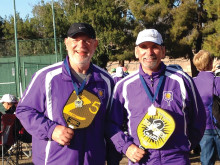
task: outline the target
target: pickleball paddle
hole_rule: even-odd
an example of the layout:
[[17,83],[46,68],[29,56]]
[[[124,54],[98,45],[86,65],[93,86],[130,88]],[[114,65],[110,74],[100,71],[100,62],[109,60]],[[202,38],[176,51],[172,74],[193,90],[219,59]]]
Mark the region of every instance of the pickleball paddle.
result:
[[160,108],[156,108],[156,114],[154,115],[150,115],[147,113],[143,118],[139,124],[137,128],[137,133],[140,143],[140,148],[144,149],[158,149],[164,146],[164,145],[170,137],[174,131],[175,129],[175,122],[172,116],[166,111]]
[[[79,94],[78,98],[74,90],[63,109],[63,116],[66,122],[68,127],[74,129],[80,129],[88,127],[92,122],[94,118],[99,110],[101,103],[98,97],[95,95],[91,93],[86,90],[83,90],[81,94]],[[82,106],[80,107],[75,103],[80,101],[78,100],[82,101]]]

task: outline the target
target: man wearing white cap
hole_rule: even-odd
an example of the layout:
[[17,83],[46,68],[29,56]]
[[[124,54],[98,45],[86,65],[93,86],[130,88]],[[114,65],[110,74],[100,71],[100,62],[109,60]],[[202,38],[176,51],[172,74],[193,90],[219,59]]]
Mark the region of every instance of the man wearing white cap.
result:
[[[136,41],[135,56],[139,59],[140,63],[139,70],[127,76],[117,83],[115,87],[111,104],[110,117],[111,124],[109,128],[109,135],[118,152],[123,153],[128,157],[130,161],[136,164],[146,165],[172,165],[177,164],[186,165],[190,165],[189,155],[189,151],[197,145],[202,137],[205,129],[205,122],[206,116],[203,104],[200,96],[193,82],[191,77],[181,70],[167,66],[161,61],[165,56],[165,48],[163,44],[163,40],[161,35],[156,29],[145,29],[139,33]],[[125,119],[127,120],[128,135],[122,129]]]
[[4,94],[1,99],[0,102],[0,104],[1,102],[6,111],[4,112],[7,114],[14,114],[14,113],[16,109],[16,104],[18,103],[17,99],[14,95],[8,94]]

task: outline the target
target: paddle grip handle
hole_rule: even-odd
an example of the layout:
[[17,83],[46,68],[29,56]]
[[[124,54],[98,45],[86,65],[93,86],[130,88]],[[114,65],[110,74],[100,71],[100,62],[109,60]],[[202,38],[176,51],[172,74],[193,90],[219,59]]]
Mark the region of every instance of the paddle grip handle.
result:
[[139,148],[145,151],[146,149],[141,145],[139,145]]
[[[68,125],[68,128],[74,129],[74,126],[72,125]],[[60,144],[59,145],[59,146],[64,147],[64,145]]]

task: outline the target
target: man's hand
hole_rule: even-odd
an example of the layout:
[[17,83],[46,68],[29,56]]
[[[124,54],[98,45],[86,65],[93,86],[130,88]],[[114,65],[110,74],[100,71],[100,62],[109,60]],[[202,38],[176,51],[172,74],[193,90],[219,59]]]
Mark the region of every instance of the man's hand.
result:
[[137,146],[133,144],[131,144],[128,148],[126,152],[126,155],[131,161],[135,163],[140,161],[143,157],[145,155],[145,151],[142,149],[141,149]]
[[74,133],[73,129],[69,128],[66,127],[61,125],[57,125],[54,130],[52,134],[52,139],[62,145],[69,145],[71,140],[73,137]]

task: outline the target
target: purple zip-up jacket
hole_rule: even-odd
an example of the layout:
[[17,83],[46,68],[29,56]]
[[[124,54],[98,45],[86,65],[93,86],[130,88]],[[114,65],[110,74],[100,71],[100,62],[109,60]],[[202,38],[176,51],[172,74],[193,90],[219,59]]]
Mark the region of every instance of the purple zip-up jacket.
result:
[[[201,96],[205,107],[206,113],[206,129],[215,129],[214,125],[213,124],[213,120],[211,112],[212,112],[213,94],[213,93],[216,95],[220,95],[220,77],[214,77],[214,73],[210,71],[200,71],[196,78],[195,76],[193,79]],[[215,87],[213,89],[213,87],[215,83]]]
[[[107,110],[109,105],[114,83],[110,75],[103,69],[93,64],[90,66],[92,75],[86,84],[85,89],[99,97],[101,103],[100,108],[93,121],[89,127],[82,129],[74,130],[74,136],[69,146],[61,146],[56,142],[51,139],[54,128],[58,125],[62,125],[66,126],[62,112],[67,101],[74,89],[71,78],[66,69],[63,62],[60,62],[44,68],[36,72],[19,103],[16,112],[16,116],[18,117],[25,128],[32,136],[33,163],[37,165],[105,165],[105,141],[104,136]],[[79,82],[74,79],[77,84]]]
[[[146,154],[138,164],[157,165],[167,164],[167,161],[173,165],[180,164],[182,165],[189,164],[189,151],[197,145],[202,137],[205,129],[205,122],[206,118],[205,111],[201,98],[197,90],[191,77],[184,72],[167,66],[167,68],[162,61],[161,68],[158,72],[155,72],[150,76],[144,73],[141,66],[137,72],[129,75],[117,83],[114,90],[111,105],[110,116],[111,126],[116,127],[108,133],[118,152],[125,153],[128,147],[133,143],[139,146],[140,144],[137,134],[137,126],[148,111],[148,107],[152,104],[146,93],[139,77],[139,74],[143,76],[147,85],[154,95],[161,75],[165,75],[163,82],[155,101],[154,106],[161,108],[168,112],[172,116],[175,121],[176,125],[174,132],[163,147],[159,149],[148,149]],[[128,129],[128,135],[125,135],[123,131],[120,129],[123,125],[124,117],[128,119],[127,125]],[[169,99],[165,99],[165,93],[168,92],[172,95]],[[127,116],[123,115],[127,113]]]

